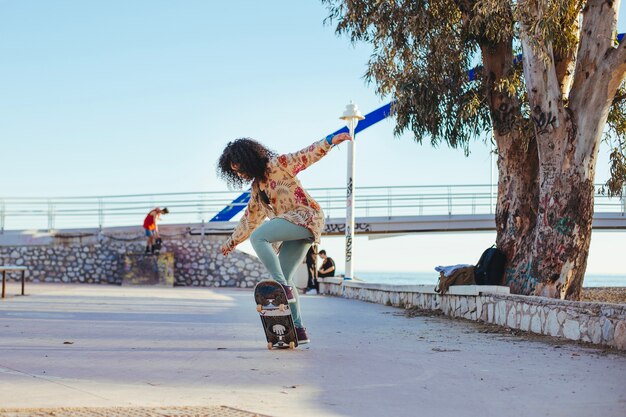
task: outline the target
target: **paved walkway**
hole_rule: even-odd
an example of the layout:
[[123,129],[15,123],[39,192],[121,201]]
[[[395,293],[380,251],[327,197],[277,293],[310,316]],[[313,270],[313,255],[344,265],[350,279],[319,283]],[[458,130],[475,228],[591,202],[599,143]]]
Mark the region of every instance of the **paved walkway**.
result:
[[406,317],[401,310],[369,303],[321,296],[303,296],[304,319],[313,342],[293,351],[268,351],[250,290],[183,288],[164,289],[82,285],[32,285],[27,286],[28,297],[13,296],[0,302],[0,408],[45,407],[179,407],[193,409],[226,407],[273,416],[568,416],[626,416],[626,355],[540,338],[527,339],[500,333],[487,333],[477,324],[440,317]]

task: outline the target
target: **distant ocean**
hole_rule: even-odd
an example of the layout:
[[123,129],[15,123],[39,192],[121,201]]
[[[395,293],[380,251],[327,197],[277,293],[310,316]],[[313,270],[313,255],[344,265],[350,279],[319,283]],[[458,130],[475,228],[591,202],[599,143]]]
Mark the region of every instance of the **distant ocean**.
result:
[[[370,271],[368,272],[355,272],[355,276],[363,281],[371,283],[407,285],[436,285],[439,276],[436,271],[428,272],[378,272]],[[626,287],[626,275],[596,274],[587,274],[583,284],[584,287]]]

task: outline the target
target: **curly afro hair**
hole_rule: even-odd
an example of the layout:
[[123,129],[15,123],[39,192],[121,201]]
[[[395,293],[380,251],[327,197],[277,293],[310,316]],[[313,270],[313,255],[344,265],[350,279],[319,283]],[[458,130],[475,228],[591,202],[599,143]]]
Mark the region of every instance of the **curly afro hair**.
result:
[[[230,188],[241,189],[245,185],[255,179],[265,180],[269,169],[268,165],[269,159],[277,155],[253,139],[247,138],[240,138],[228,143],[218,161],[217,172],[218,177],[224,179]],[[246,175],[249,179],[242,178],[231,168],[231,164],[238,165],[240,172]]]

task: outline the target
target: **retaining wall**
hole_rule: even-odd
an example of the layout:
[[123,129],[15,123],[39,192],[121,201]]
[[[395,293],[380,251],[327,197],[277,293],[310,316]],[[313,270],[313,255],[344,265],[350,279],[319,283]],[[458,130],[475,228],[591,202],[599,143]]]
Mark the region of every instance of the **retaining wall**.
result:
[[[60,237],[46,240],[44,244],[35,244],[16,246],[0,245],[0,264],[23,265],[28,266],[27,279],[33,282],[47,282],[121,284],[124,261],[124,255],[131,253],[142,253],[145,249],[145,242],[143,238],[117,236],[109,237],[100,235],[84,237]],[[174,285],[180,286],[229,287],[252,287],[261,279],[269,278],[265,269],[258,259],[240,251],[235,251],[227,257],[222,256],[219,248],[225,238],[218,236],[193,236],[181,234],[175,238],[165,238],[161,252],[169,252],[174,254]],[[19,274],[9,274],[8,279],[19,280]]]
[[410,286],[371,284],[355,281],[343,281],[340,277],[320,279],[320,293],[406,308],[416,307],[421,309],[441,311],[444,315],[495,324],[534,333],[609,346],[626,351],[626,305],[602,303],[578,302],[529,296],[511,295],[508,287],[490,286],[452,286],[448,294],[442,295],[436,293],[433,286]]

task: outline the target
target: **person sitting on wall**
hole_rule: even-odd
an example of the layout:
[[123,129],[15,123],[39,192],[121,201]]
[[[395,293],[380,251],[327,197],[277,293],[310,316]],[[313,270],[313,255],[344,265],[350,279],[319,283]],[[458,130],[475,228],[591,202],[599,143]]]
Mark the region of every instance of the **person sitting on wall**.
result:
[[328,257],[325,250],[321,250],[317,253],[322,259],[322,264],[318,272],[318,277],[321,278],[327,277],[331,277],[335,275],[335,264],[332,258]]
[[157,207],[148,213],[144,220],[143,226],[147,240],[147,244],[146,248],[145,253],[154,253],[154,247],[155,239],[160,237],[159,236],[157,221],[160,218],[161,214],[168,214],[169,210],[166,208],[162,208]]

